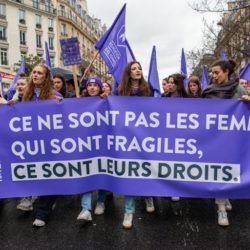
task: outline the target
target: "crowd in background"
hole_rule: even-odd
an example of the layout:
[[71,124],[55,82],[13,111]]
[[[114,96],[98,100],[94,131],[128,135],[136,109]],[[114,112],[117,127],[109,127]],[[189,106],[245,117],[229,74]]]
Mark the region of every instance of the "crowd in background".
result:
[[[187,81],[187,89],[185,86],[185,77],[178,73],[172,74],[162,80],[163,98],[214,98],[227,99],[238,98],[244,101],[250,101],[250,83],[243,79],[238,79],[234,72],[235,64],[232,60],[225,61],[221,60],[216,62],[212,65],[209,85],[204,89],[202,89],[199,77],[192,75]],[[29,78],[21,74],[16,84],[16,92],[11,100],[6,101],[2,96],[0,102],[5,104],[14,105],[19,102],[28,102],[46,100],[52,100],[59,101],[65,98],[75,98],[77,95],[73,78],[66,81],[62,75],[55,75],[52,77],[50,70],[46,64],[38,64],[34,68]],[[153,96],[153,90],[150,84],[144,78],[140,63],[136,61],[132,61],[125,66],[118,89],[113,91],[118,96]],[[16,208],[23,211],[33,211],[33,204],[36,203],[36,209],[35,218],[33,225],[39,227],[45,226],[56,202],[56,196],[50,195],[51,196],[31,197],[27,197],[21,198]],[[79,81],[80,97],[89,97],[98,96],[102,98],[106,98],[112,94],[112,84],[108,81],[104,81],[90,70],[86,70],[83,76]],[[92,221],[92,192],[82,193],[81,205],[82,209],[77,217],[77,220],[84,221]],[[221,226],[229,226],[227,211],[232,210],[232,206],[226,196],[223,200],[215,197],[215,202],[218,207],[218,224]],[[123,224],[123,228],[128,229],[132,228],[133,224],[133,215],[135,212],[135,200],[133,196],[125,196],[125,208]],[[109,192],[104,190],[98,190],[98,196],[94,214],[99,215],[105,213],[105,204],[107,195],[113,195]],[[153,197],[145,197],[146,211],[152,214],[155,210]],[[181,197],[172,197],[172,201],[179,201]]]

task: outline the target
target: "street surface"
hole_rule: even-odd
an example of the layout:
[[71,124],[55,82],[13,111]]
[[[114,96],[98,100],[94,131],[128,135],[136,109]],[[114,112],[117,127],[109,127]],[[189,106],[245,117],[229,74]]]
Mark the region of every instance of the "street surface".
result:
[[[168,198],[155,198],[156,213],[152,214],[146,214],[144,200],[141,196],[136,199],[136,212],[134,216],[134,226],[132,230],[126,230],[122,229],[123,212],[123,197],[119,196],[115,196],[113,200],[107,200],[105,214],[100,216],[93,215],[93,222],[85,224],[77,222],[76,218],[81,209],[80,206],[80,196],[75,195],[73,196],[62,196],[58,198],[56,206],[51,216],[49,223],[43,228],[33,228],[32,224],[34,217],[34,212],[23,212],[16,210],[16,205],[19,199],[6,199],[1,202],[0,211],[0,221],[1,225],[0,238],[1,250],[6,249],[10,250],[19,249],[87,249],[95,250],[104,249],[127,249],[131,250],[136,249],[140,250],[149,249],[155,250],[166,249],[207,249],[211,250],[222,249],[250,249],[250,200],[232,200],[233,211],[229,212],[229,219],[231,224],[228,228],[223,228],[217,225],[217,214],[213,199],[191,199],[183,198],[178,202],[173,202]],[[96,197],[94,194],[93,203],[95,205]]]

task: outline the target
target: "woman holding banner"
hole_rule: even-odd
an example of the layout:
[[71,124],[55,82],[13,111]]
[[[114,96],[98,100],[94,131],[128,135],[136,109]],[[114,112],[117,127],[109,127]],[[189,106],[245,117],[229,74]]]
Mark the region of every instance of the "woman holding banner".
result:
[[[87,80],[86,87],[83,91],[82,96],[86,97],[90,97],[101,96],[105,97],[102,92],[102,82],[100,78],[96,76],[92,76]],[[92,192],[88,192],[83,194],[82,193],[81,202],[82,209],[77,218],[78,219],[76,220],[89,222],[92,221],[92,217],[91,213],[92,207]],[[107,191],[103,190],[98,190],[98,195],[96,207],[94,213],[94,214],[98,215],[102,215],[104,213],[105,209],[105,203],[106,195]]]
[[186,97],[188,96],[186,92],[184,84],[184,81],[185,77],[178,73],[174,74],[173,74],[168,77],[169,91],[169,95],[166,97]]
[[[238,80],[233,79],[232,77],[236,65],[234,61],[230,60],[226,61],[224,60],[220,60],[213,63],[212,68],[212,84],[210,85],[203,91],[202,96],[203,98],[218,99],[227,99],[240,98],[244,101],[249,101],[250,97],[247,94],[246,90],[239,84]],[[221,226],[229,226],[229,223],[227,215],[227,211],[233,210],[228,198],[216,198],[215,202],[218,207],[218,224]]]
[[[185,89],[184,82],[185,77],[182,75],[178,73],[176,73],[169,76],[168,76],[167,80],[169,88],[169,94],[164,97],[186,97],[188,96]],[[180,197],[174,196],[175,197],[171,197],[171,200],[175,202],[176,202],[180,200]]]
[[[61,100],[62,98],[61,94],[60,94],[53,89],[53,82],[50,70],[46,64],[39,64],[34,67],[28,85],[23,97],[23,101],[28,102],[32,101],[49,100],[53,99],[57,100]],[[39,197],[37,204],[36,218],[33,223],[33,227],[34,226],[40,227],[45,226],[56,200],[56,196],[55,195],[51,196],[43,196]]]
[[[118,88],[118,96],[151,96],[152,94],[149,85],[145,80],[142,73],[142,69],[140,63],[136,61],[132,61],[126,65]],[[123,223],[123,228],[126,229],[131,229],[132,227],[133,215],[135,211],[135,198],[132,196],[125,196],[125,211]],[[155,209],[152,197],[147,197],[145,198],[146,206],[146,210],[149,214],[155,211]]]
[[196,76],[191,76],[188,81],[188,97],[193,98],[197,98],[201,97],[201,94],[202,90],[200,81],[198,77]]
[[162,97],[167,97],[169,94],[169,87],[168,78],[167,77],[163,79],[162,82],[162,86],[163,92],[161,96]]
[[110,96],[112,93],[112,86],[108,81],[104,81],[106,82],[103,82],[102,89],[104,93],[108,96]]
[[[22,102],[24,94],[27,88],[28,84],[28,78],[24,75],[26,74],[21,73],[16,83],[16,92],[13,97],[8,103],[10,105],[17,103]],[[37,197],[25,197],[21,199],[17,206],[18,211],[19,210],[26,211],[33,211],[33,204],[36,198]]]

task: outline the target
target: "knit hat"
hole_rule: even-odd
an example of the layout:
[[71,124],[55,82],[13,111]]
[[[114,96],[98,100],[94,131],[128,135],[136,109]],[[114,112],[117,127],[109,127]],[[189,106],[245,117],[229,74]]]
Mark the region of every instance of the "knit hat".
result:
[[101,90],[102,88],[102,81],[99,77],[95,76],[90,77],[87,81],[86,86],[86,87],[91,83],[96,83],[100,88]]

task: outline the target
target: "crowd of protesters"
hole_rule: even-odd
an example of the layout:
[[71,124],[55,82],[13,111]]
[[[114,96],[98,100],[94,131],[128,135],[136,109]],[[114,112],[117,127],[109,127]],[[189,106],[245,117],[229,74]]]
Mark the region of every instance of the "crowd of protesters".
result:
[[[162,97],[173,98],[212,98],[227,99],[238,98],[244,101],[250,101],[250,83],[243,79],[239,79],[234,75],[235,63],[230,60],[221,60],[213,63],[211,70],[210,84],[204,89],[202,89],[199,77],[192,75],[187,81],[187,90],[184,83],[185,77],[178,73],[172,74],[166,77],[162,81]],[[25,102],[47,100],[51,100],[60,101],[64,98],[76,98],[75,85],[73,78],[65,82],[63,75],[55,75],[52,77],[50,70],[45,64],[38,64],[34,68],[29,78],[21,74],[16,84],[16,92],[12,99],[7,101],[2,97],[0,97],[0,103],[5,104],[14,105],[19,102]],[[144,78],[142,71],[141,64],[136,61],[132,61],[125,66],[118,89],[115,91],[118,96],[144,96],[149,97],[153,96],[153,91],[148,82]],[[35,219],[33,225],[37,227],[45,226],[56,202],[56,195],[32,197],[21,198],[16,208],[23,211],[33,211],[33,204],[36,203]],[[80,80],[80,97],[89,97],[98,96],[102,98],[106,98],[112,94],[112,85],[109,80],[102,81],[91,69],[84,72],[83,76]],[[92,192],[82,193],[81,205],[82,209],[76,220],[85,221],[92,221]],[[232,210],[232,205],[226,197],[223,199],[215,197],[215,202],[218,207],[218,224],[222,226],[229,226],[227,211]],[[131,196],[125,196],[125,209],[123,224],[123,229],[131,229],[133,225],[133,215],[135,211],[135,197]],[[97,203],[93,214],[102,215],[105,210],[105,205],[106,197],[110,192],[103,190],[98,190]],[[149,214],[155,212],[153,197],[145,197],[146,210]],[[178,202],[181,197],[172,197],[172,201]]]

